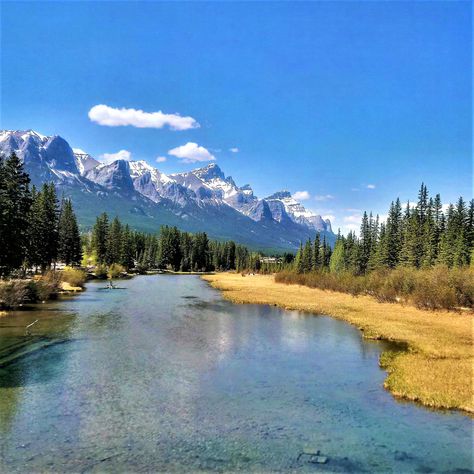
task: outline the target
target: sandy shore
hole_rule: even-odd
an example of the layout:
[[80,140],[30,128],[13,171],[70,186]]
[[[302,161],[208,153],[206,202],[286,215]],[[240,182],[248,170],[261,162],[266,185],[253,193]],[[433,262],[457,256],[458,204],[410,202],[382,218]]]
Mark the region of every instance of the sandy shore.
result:
[[344,293],[330,292],[297,285],[287,285],[275,282],[273,276],[261,275],[243,277],[239,274],[221,273],[201,277],[223,292],[224,297],[236,303],[253,303],[277,305],[288,309],[307,311],[317,314],[323,314],[344,320],[359,327],[363,332],[364,337],[407,343],[408,351],[381,354],[381,364],[389,373],[383,385],[396,396],[417,401],[425,405],[439,408],[458,409],[474,413],[473,378],[473,325],[474,319],[472,315],[441,311],[437,312],[425,311],[399,304],[381,303],[367,296],[353,297]]

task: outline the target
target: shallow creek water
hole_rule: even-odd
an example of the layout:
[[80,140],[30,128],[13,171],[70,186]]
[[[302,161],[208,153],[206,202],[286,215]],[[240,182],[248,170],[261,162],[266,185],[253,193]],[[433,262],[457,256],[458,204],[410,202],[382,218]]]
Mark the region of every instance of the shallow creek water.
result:
[[[377,366],[380,353],[389,346],[384,343],[363,340],[359,331],[342,321],[264,306],[231,304],[197,276],[142,276],[119,283],[125,290],[104,290],[104,282],[89,282],[86,292],[77,297],[41,305],[31,311],[16,312],[0,319],[0,472],[72,471],[76,472],[199,471],[406,472],[469,472],[472,468],[472,419],[459,413],[428,410],[415,404],[397,401],[382,388],[386,373]],[[327,464],[313,464],[298,456],[304,449],[317,450],[328,459]],[[25,325],[37,319],[30,336],[25,336]]]

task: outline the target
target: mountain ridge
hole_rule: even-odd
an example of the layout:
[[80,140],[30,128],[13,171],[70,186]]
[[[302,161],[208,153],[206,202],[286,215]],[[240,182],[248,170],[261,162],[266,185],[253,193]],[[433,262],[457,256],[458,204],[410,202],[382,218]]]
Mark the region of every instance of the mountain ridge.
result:
[[165,174],[144,161],[117,160],[111,163],[102,163],[81,149],[73,149],[60,135],[46,136],[32,130],[1,130],[0,135],[0,153],[7,155],[14,151],[23,161],[33,183],[39,185],[46,181],[54,182],[59,192],[72,198],[81,224],[85,228],[91,227],[96,215],[103,211],[116,215],[136,228],[151,231],[156,230],[163,224],[174,225],[189,231],[206,231],[211,237],[219,239],[233,239],[256,249],[295,250],[301,242],[319,232],[326,236],[328,242],[333,243],[335,238],[329,221],[307,210],[286,191],[281,191],[263,199],[258,198],[249,184],[240,187],[214,163],[183,173]]

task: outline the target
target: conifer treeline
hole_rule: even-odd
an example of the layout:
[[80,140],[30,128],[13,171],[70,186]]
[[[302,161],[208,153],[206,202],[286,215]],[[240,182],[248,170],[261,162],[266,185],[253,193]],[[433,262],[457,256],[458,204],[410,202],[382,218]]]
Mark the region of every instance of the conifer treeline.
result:
[[200,232],[193,234],[181,231],[174,227],[163,226],[157,235],[134,231],[127,225],[122,224],[117,217],[110,222],[107,214],[103,213],[97,219],[92,231],[83,237],[83,241],[86,257],[90,264],[108,265],[117,264],[121,265],[127,270],[134,268],[140,271],[151,269],[169,269],[186,272],[193,271],[228,270],[241,270],[249,268],[256,268],[260,262],[259,255],[250,253],[246,246],[236,245],[233,241],[219,242],[209,240],[206,233]]
[[378,269],[392,269],[400,266],[418,268],[427,268],[440,264],[450,267],[460,267],[474,263],[474,199],[467,205],[461,196],[455,205],[450,204],[444,213],[442,209],[442,204],[440,194],[430,199],[426,185],[422,184],[419,193],[416,205],[407,204],[403,211],[400,198],[391,203],[386,223],[379,223],[379,218],[365,212],[362,219],[359,238],[353,231],[345,237],[339,234],[334,249],[326,248],[326,243],[320,244],[318,236],[313,244],[309,241],[301,247],[295,260],[295,270],[299,273],[306,273],[313,270],[326,269],[336,273],[347,271],[359,276]]
[[13,153],[8,159],[0,158],[0,276],[7,276],[17,270],[32,267],[40,268],[44,271],[56,262],[61,261],[69,265],[80,263],[82,255],[79,231],[76,218],[70,200],[64,199],[59,204],[54,185],[45,183],[40,191],[33,186],[30,190],[30,180],[19,158]]
[[68,265],[81,265],[83,249],[88,262],[106,266],[118,263],[128,270],[133,269],[144,270],[152,268],[170,268],[177,271],[242,270],[247,268],[258,270],[261,256],[249,252],[247,248],[231,241],[225,242],[210,241],[205,233],[192,234],[180,231],[175,227],[163,227],[158,235],[137,232],[124,225],[116,217],[111,223],[105,213],[98,217],[92,232],[81,237],[71,201],[67,199],[58,200],[54,184],[44,183],[40,191],[30,185],[30,180],[20,159],[14,153],[8,158],[0,158],[0,277],[8,276],[18,270],[25,270],[31,267],[45,271],[58,262]]

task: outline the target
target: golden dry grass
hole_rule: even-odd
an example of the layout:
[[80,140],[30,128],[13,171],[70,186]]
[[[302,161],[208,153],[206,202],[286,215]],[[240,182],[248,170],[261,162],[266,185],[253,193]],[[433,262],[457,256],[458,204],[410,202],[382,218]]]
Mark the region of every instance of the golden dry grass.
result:
[[459,409],[474,413],[473,378],[473,314],[463,314],[445,311],[426,311],[394,303],[380,303],[368,296],[353,297],[347,294],[294,285],[277,284],[271,275],[246,276],[230,273],[220,273],[202,277],[213,286],[223,291],[224,297],[236,303],[251,303],[277,305],[287,309],[307,311],[317,314],[329,315],[355,325],[363,331],[365,337],[403,342],[408,345],[408,351],[394,354],[383,354],[380,361],[389,374],[384,384],[394,395],[419,402],[431,407]]

